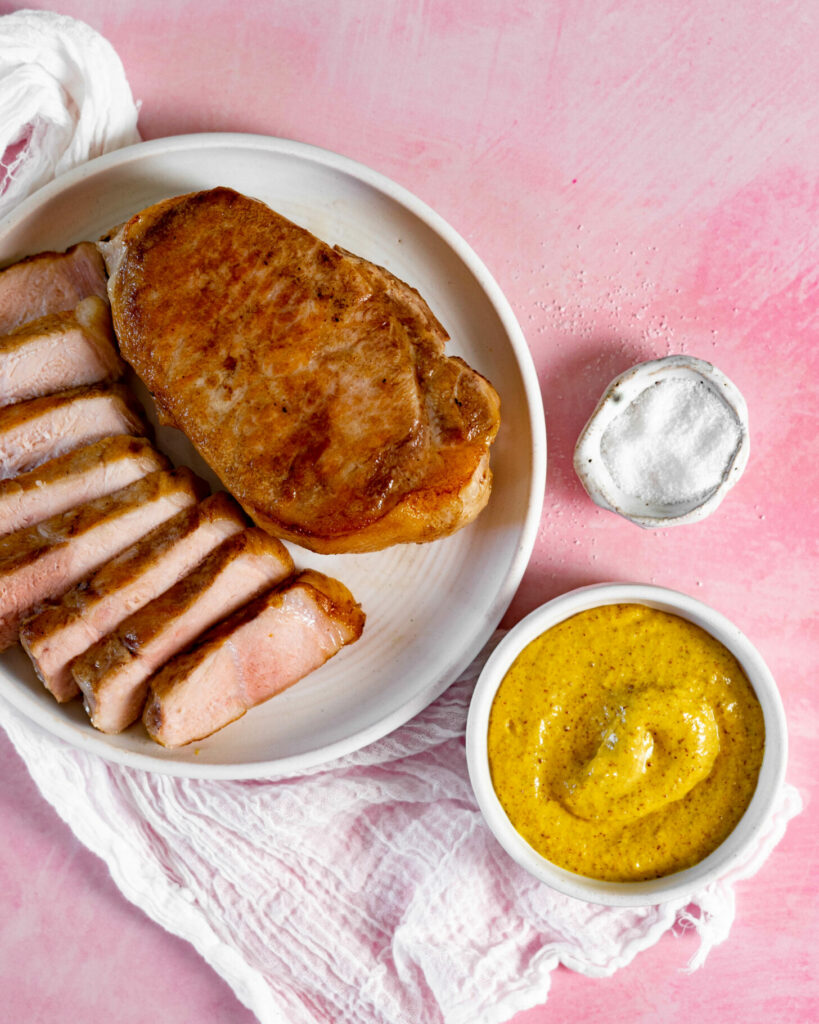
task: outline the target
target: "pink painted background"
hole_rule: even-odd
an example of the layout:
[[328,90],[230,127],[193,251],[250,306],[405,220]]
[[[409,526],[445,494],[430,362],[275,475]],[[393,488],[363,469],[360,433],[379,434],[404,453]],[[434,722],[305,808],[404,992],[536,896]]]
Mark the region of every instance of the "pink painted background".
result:
[[[762,651],[779,683],[791,727],[790,779],[802,792],[807,807],[757,878],[738,887],[736,923],[729,938],[693,976],[681,970],[697,945],[691,936],[669,936],[609,980],[590,980],[559,969],[542,1008],[519,1014],[514,1024],[560,1021],[653,1022],[805,1022],[819,1020],[819,864],[815,794],[819,765],[817,738],[817,364],[819,333],[819,9],[813,0],[669,3],[605,0],[390,2],[382,0],[55,1],[51,8],[86,20],[114,43],[141,106],[143,138],[210,130],[260,132],[317,144],[364,162],[419,194],[467,238],[500,282],[527,335],[542,386],[549,436],[548,488],[535,554],[506,620],[509,625],[542,601],[577,585],[609,579],[657,582],[702,598],[733,619]],[[5,738],[0,738],[0,1018],[24,1022],[250,1022],[253,1018],[189,946],[165,933],[124,901],[101,863],[81,846],[41,798]],[[638,361],[681,350],[713,361],[741,387],[751,411],[752,456],[744,477],[714,516],[698,525],[647,533],[591,505],[571,470],[572,445],[609,378]]]

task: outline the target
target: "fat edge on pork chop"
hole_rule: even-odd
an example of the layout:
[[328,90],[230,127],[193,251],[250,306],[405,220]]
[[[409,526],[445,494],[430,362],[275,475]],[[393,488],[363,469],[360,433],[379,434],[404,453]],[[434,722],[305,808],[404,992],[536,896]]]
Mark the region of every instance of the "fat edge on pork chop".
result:
[[183,431],[251,517],[271,533],[320,552],[367,551],[398,543],[433,541],[471,522],[485,506],[492,486],[488,452],[499,425],[499,398],[490,383],[459,358],[443,354],[448,335],[417,292],[384,269],[323,242],[260,203],[223,187],[166,200],[138,213],[99,244],[109,272],[109,296],[121,353],[151,391],[161,415]]

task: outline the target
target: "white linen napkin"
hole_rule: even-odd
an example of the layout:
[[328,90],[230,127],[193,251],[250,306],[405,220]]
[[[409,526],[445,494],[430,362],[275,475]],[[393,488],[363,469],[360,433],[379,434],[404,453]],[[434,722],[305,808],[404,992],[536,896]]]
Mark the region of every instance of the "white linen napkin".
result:
[[735,884],[757,871],[802,805],[795,789],[786,785],[764,836],[730,875],[700,891],[692,901],[630,909],[607,909],[564,897],[533,880],[504,853],[483,822],[471,791],[465,763],[464,730],[470,695],[489,648],[444,695],[407,725],[363,750],[296,778],[234,782],[179,779],[113,765],[48,736],[0,703],[0,720],[43,794],[84,844],[104,859],[122,893],[162,926],[190,942],[264,1024],[502,1024],[517,1012],[546,1001],[552,970],[561,963],[590,977],[609,976],[675,926],[696,928],[702,941],[690,967],[702,964],[709,950],[727,937],[735,912]]
[[8,214],[19,201],[56,176],[93,157],[138,141],[136,107],[119,57],[109,43],[86,23],[48,11],[23,10],[0,17],[0,218]]
[[[610,975],[674,926],[695,927],[702,941],[691,966],[701,965],[710,948],[727,937],[734,915],[734,883],[755,873],[802,805],[796,790],[785,786],[766,833],[731,875],[701,891],[690,904],[620,910],[599,908],[558,895],[531,879],[505,855],[483,823],[468,783],[463,740],[468,701],[488,649],[440,699],[394,734],[348,757],[290,779],[229,782],[186,780],[120,767],[64,744],[25,720],[0,699],[0,721],[45,797],[85,845],[104,859],[123,894],[164,927],[191,942],[264,1024],[465,1024],[502,1022],[547,998],[551,971],[560,963],[590,976]],[[109,149],[137,140],[136,111],[120,62],[108,43],[81,22],[50,13],[23,11],[0,18],[0,159],[5,152],[6,177],[0,165],[0,215],[56,174]]]

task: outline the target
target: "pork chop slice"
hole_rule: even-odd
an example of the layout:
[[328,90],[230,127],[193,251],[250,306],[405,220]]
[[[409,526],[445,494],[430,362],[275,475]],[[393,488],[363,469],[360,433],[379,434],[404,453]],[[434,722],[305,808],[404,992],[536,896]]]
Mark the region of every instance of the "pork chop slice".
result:
[[152,446],[147,439],[121,434],[109,437],[63,454],[21,475],[0,481],[0,536],[14,532],[89,501],[113,492],[154,471],[170,468],[168,460]]
[[228,538],[183,579],[126,619],[113,631],[71,662],[71,671],[84,697],[84,704],[93,725],[102,732],[117,733],[126,728],[140,716],[146,697],[149,677],[163,664],[216,622],[293,572],[293,561],[282,544],[262,531],[254,528]]
[[28,322],[0,339],[0,407],[77,386],[114,380],[122,376],[125,368],[116,351],[108,303],[96,295],[82,300],[73,311],[54,313]]
[[472,521],[488,501],[491,485],[489,450],[499,425],[499,398],[489,382],[461,359],[445,355],[447,334],[418,292],[384,269],[327,244],[259,202],[224,187],[165,200],[135,215],[100,245],[109,273],[109,296],[121,354],[148,387],[164,417],[181,429],[255,522],[274,534],[321,552],[374,550],[399,542],[435,540]]
[[92,295],[108,298],[104,264],[94,243],[82,242],[63,252],[45,252],[24,259],[0,271],[0,335],[6,334],[28,321],[50,314],[73,309],[83,299]]
[[183,510],[148,533],[66,593],[59,601],[50,602],[24,621],[20,631],[21,644],[31,659],[38,677],[59,702],[64,702],[78,695],[79,690],[69,668],[71,660],[108,634],[128,616],[161,594],[189,572],[224,540],[246,528],[246,521],[237,503],[225,493],[219,493]]
[[0,480],[18,475],[62,454],[112,435],[145,435],[148,431],[142,410],[133,394],[121,383],[79,387],[33,399],[0,409]]
[[191,649],[176,656],[152,677],[142,720],[151,738],[167,747],[177,747],[205,737],[242,716],[247,710],[267,700],[303,678],[361,635],[366,618],[348,589],[335,579],[309,569],[245,606],[224,622],[210,629]]
[[183,468],[172,472],[160,471],[148,475],[111,494],[92,501],[0,539],[0,651],[16,642],[21,619],[43,600],[59,597],[80,580],[154,527],[201,497],[202,484],[191,471]]

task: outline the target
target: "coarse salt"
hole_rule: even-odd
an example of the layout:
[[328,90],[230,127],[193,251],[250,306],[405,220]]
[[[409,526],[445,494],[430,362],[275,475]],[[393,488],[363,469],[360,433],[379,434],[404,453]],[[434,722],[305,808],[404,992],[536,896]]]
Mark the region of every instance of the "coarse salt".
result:
[[741,428],[736,416],[726,402],[703,381],[671,378],[650,385],[613,420],[601,437],[601,456],[618,489],[651,505],[665,506],[702,501],[719,486],[740,443]]
[[574,453],[574,468],[594,502],[646,528],[696,522],[712,512],[743,472],[749,456],[748,418],[745,400],[732,382],[711,364],[691,356],[677,355],[636,365],[612,381],[580,435]]

